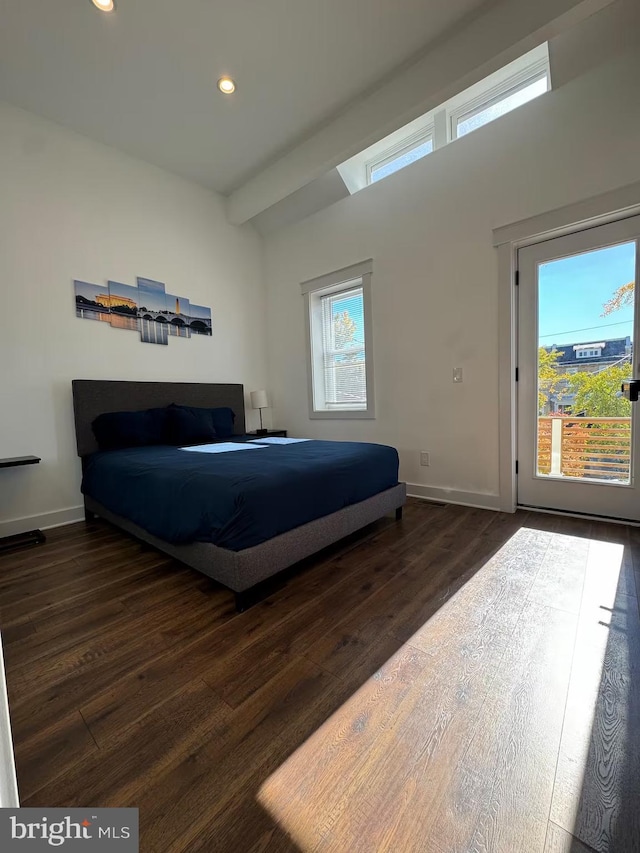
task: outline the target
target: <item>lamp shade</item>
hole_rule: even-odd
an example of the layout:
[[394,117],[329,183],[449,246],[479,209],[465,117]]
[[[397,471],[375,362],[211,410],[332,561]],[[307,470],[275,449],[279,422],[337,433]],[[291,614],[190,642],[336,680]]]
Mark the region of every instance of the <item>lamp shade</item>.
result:
[[253,409],[267,408],[268,406],[267,392],[264,390],[258,390],[250,392],[251,405]]

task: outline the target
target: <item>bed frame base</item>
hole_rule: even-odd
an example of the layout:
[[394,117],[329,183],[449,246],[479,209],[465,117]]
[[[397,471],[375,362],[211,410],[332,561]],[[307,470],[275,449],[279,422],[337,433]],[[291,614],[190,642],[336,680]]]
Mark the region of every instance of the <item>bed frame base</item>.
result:
[[286,532],[254,547],[237,552],[224,549],[210,543],[196,542],[184,545],[174,545],[159,539],[127,519],[118,516],[88,496],[85,496],[85,518],[89,521],[97,515],[180,561],[221,583],[235,592],[237,609],[241,612],[265,594],[256,589],[261,582],[390,513],[394,511],[397,521],[402,517],[402,507],[406,500],[406,484],[400,483],[395,486],[360,502]]
[[246,592],[234,592],[235,601],[235,605],[237,613],[243,613],[253,605],[251,604],[257,603],[258,598],[251,596]]

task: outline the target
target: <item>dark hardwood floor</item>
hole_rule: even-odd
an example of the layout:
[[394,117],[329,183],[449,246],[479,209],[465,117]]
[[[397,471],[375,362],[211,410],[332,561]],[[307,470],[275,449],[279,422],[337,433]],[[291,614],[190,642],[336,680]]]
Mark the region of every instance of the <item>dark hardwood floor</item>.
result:
[[507,515],[409,500],[401,523],[387,518],[307,562],[264,601],[242,614],[235,613],[232,595],[204,577],[99,521],[50,530],[46,546],[0,556],[0,612],[20,795],[23,806],[138,806],[142,853],[296,851],[487,853],[638,853],[640,843],[640,529],[530,513]]

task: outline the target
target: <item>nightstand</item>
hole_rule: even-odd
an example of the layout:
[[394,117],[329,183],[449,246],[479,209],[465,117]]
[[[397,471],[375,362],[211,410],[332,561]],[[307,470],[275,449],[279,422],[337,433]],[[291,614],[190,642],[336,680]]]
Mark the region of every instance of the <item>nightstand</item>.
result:
[[[32,530],[26,532],[5,537],[0,538],[0,552],[27,545],[43,544],[46,540],[45,535],[39,530]],[[31,456],[0,458],[0,468],[20,467],[26,465],[37,464],[41,461],[39,457]]]
[[276,437],[287,437],[287,430],[272,429],[267,431],[263,433],[259,433],[256,431],[250,431],[246,434],[259,438]]

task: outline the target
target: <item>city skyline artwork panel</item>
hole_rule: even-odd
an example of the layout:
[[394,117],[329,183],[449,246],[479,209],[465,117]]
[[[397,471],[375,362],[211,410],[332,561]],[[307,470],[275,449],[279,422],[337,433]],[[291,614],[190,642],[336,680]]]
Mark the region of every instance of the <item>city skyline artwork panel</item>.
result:
[[190,338],[194,335],[212,336],[212,308],[193,304],[187,297],[166,293],[164,283],[138,276],[136,286],[110,280],[105,286],[77,280],[73,281],[77,317],[110,323],[111,327],[133,331],[139,331],[142,342],[163,345],[167,345],[169,337]]

